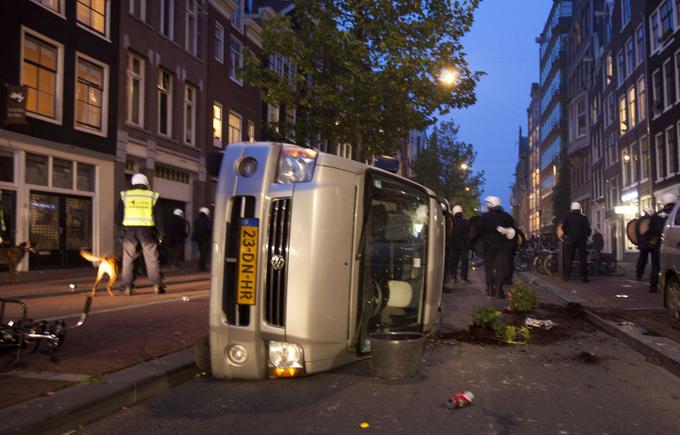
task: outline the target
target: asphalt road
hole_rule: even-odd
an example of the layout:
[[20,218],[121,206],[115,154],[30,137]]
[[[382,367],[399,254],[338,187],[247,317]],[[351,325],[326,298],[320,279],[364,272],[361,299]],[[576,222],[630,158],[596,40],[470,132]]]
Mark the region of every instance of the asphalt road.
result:
[[[427,365],[417,378],[398,381],[383,380],[373,376],[369,360],[365,360],[330,372],[299,379],[255,382],[225,381],[203,377],[74,432],[81,434],[135,433],[158,434],[238,433],[243,434],[359,433],[458,434],[646,434],[676,434],[680,425],[680,380],[620,342],[582,320],[547,311],[541,314],[558,322],[558,326],[535,343],[522,346],[490,345],[451,339],[450,331],[469,320],[470,307],[499,303],[485,297],[475,280],[475,287],[457,288],[445,294],[446,320],[439,338],[429,341],[425,356]],[[475,394],[473,405],[451,411],[446,405],[449,395],[469,389]]]

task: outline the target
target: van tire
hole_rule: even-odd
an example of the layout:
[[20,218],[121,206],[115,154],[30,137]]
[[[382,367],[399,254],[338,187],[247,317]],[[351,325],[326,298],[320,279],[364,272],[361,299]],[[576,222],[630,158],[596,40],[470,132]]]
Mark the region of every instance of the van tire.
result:
[[680,282],[675,278],[670,278],[667,282],[664,289],[664,297],[671,325],[676,329],[680,329]]
[[211,373],[210,353],[209,342],[209,335],[202,336],[197,342],[194,351],[194,360],[195,364],[200,370],[209,374]]

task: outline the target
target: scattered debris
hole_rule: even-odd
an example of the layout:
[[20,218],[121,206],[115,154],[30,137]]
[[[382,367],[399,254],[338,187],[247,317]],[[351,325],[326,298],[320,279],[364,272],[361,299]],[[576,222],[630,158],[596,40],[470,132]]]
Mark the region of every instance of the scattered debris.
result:
[[363,429],[369,428],[370,426],[367,422],[363,422],[359,424],[359,427]]
[[471,404],[474,399],[474,394],[470,391],[462,391],[464,392],[454,394],[448,399],[447,406],[450,409],[461,408],[469,404]]
[[557,325],[552,321],[550,320],[542,320],[536,319],[529,317],[528,316],[525,320],[524,325],[528,327],[534,327],[549,330],[555,326]]
[[182,301],[187,302],[191,301],[190,300],[190,298],[186,296],[183,296],[182,299]]
[[625,294],[617,294],[616,297],[619,298],[629,298],[629,295]]
[[580,353],[574,358],[578,361],[585,364],[593,364],[593,365],[601,363],[602,359],[594,353],[590,352],[586,352],[584,351]]
[[646,358],[647,363],[648,362],[654,364],[658,366],[663,366],[663,364],[660,359],[650,356]]

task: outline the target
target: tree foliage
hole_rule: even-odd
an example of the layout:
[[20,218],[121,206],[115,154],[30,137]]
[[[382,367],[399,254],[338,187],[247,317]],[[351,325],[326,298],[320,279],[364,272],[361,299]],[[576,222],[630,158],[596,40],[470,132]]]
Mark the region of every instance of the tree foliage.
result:
[[[294,130],[297,142],[305,142],[319,136],[334,142],[352,144],[357,152],[357,160],[383,154],[395,154],[408,131],[414,129],[421,130],[434,122],[434,114],[475,104],[475,86],[482,73],[470,70],[460,40],[470,29],[479,0],[293,0],[295,8],[291,14],[274,16],[263,21],[263,48],[265,60],[272,54],[284,56],[295,66],[292,76],[285,77],[253,56],[247,56],[244,78],[251,84],[265,90],[262,96],[269,103],[295,106],[299,110]],[[455,68],[459,77],[454,86],[446,87],[438,81],[443,68]],[[278,131],[288,131],[285,126]]]
[[[473,150],[473,146],[458,140],[459,127],[453,122],[441,122],[435,126],[429,137],[428,146],[416,158],[411,167],[415,174],[414,180],[428,187],[434,191],[441,197],[447,199],[451,205],[460,205],[467,216],[474,214],[474,209],[479,206],[480,190],[484,183],[484,175],[483,171],[475,173],[471,169],[476,158],[477,153]],[[467,165],[467,169],[460,168],[463,163]]]

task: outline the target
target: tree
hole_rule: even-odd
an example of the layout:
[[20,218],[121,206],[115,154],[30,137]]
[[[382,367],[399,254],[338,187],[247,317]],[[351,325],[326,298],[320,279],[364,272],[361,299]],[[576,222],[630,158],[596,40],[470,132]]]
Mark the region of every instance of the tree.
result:
[[[414,180],[428,187],[434,191],[441,197],[447,199],[451,205],[460,205],[468,216],[472,215],[479,204],[480,190],[484,183],[484,175],[483,171],[475,173],[470,169],[475,161],[477,153],[473,150],[473,146],[458,140],[459,127],[454,122],[442,122],[435,126],[429,137],[428,147],[418,154],[411,167],[415,174]],[[468,169],[461,168],[464,163]]]
[[[482,73],[470,71],[460,39],[470,29],[479,0],[334,0],[321,2],[317,0],[293,0],[295,8],[292,14],[274,16],[263,21],[263,50],[265,60],[276,54],[288,60],[293,67],[286,73],[261,62],[254,56],[247,56],[244,76],[247,82],[263,90],[262,97],[268,103],[297,107],[298,113],[294,127],[296,139],[299,143],[309,142],[319,136],[332,142],[352,144],[358,160],[381,154],[395,155],[404,136],[412,129],[421,130],[433,123],[435,113],[443,114],[454,108],[462,108],[476,103],[474,88]],[[458,76],[456,84],[448,88],[439,83],[439,75],[444,68],[454,68]],[[278,131],[290,131],[291,126],[281,125]]]

